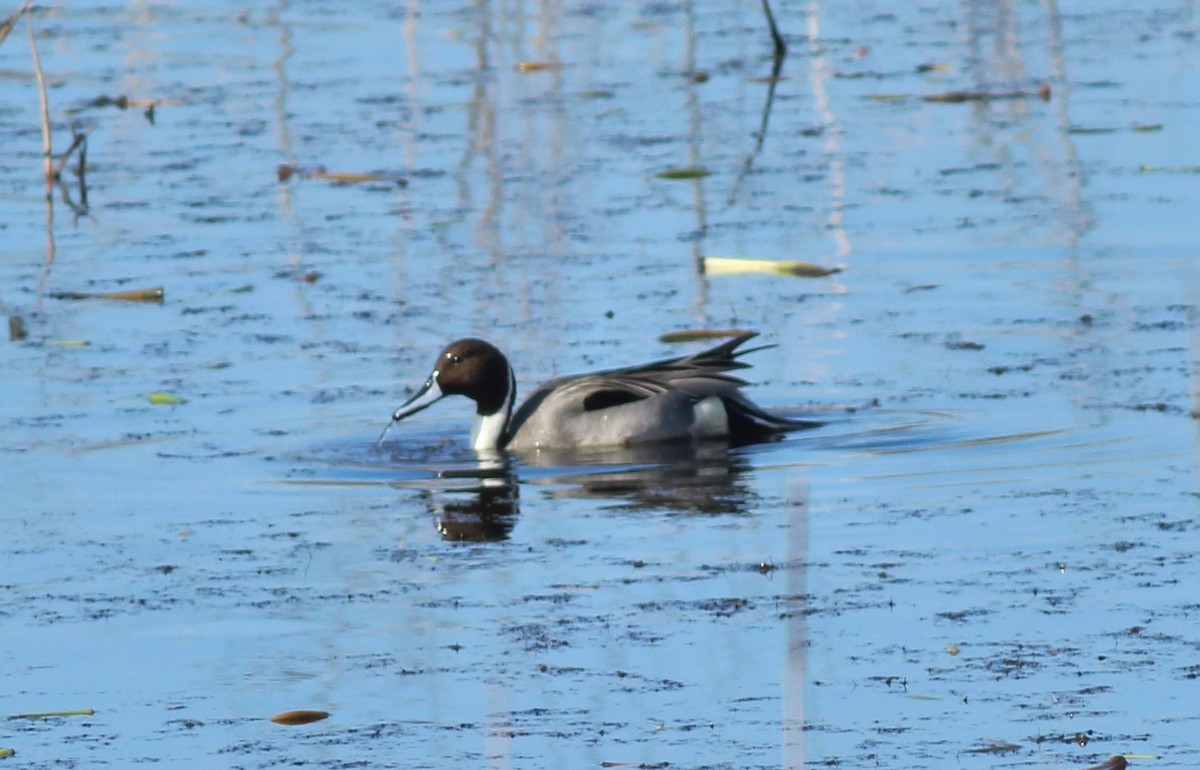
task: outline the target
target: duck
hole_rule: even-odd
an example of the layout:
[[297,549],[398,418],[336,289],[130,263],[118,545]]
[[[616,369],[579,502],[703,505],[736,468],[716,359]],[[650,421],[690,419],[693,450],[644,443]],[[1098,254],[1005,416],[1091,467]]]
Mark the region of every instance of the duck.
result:
[[716,346],[700,352],[639,365],[555,378],[540,386],[514,411],[517,389],[515,374],[505,355],[494,344],[474,336],[453,341],[438,354],[428,378],[410,399],[394,411],[378,442],[382,443],[391,427],[448,396],[464,396],[475,402],[476,418],[471,435],[471,447],[478,452],[496,451],[527,452],[540,450],[640,445],[661,442],[723,439],[739,445],[769,440],[789,431],[813,427],[815,423],[773,415],[752,402],[739,390],[749,383],[727,372],[751,367],[738,357],[774,346],[770,344],[742,351],[738,348],[759,333],[747,330]]

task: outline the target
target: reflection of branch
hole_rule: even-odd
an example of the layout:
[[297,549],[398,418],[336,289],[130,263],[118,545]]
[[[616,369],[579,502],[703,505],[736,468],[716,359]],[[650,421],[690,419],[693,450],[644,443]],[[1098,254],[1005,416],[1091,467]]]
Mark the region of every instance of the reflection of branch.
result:
[[730,192],[727,204],[731,206],[737,197],[744,179],[750,171],[757,156],[761,152],[765,139],[776,87],[787,51],[787,47],[779,31],[769,4],[769,0],[761,0],[774,46],[772,58],[773,62],[772,71],[768,81],[768,89],[760,124],[753,150],[748,154]]
[[769,4],[769,0],[762,0],[762,4],[774,46],[774,58],[776,62],[775,71],[777,74],[786,55],[787,51],[786,45],[780,34],[771,9]]

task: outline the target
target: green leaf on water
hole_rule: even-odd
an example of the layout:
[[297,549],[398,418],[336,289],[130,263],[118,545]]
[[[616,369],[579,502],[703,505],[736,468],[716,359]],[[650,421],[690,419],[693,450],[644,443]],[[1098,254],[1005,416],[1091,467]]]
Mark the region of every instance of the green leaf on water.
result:
[[1138,170],[1142,173],[1200,173],[1200,165],[1172,166],[1161,166],[1141,165]]
[[670,180],[686,180],[703,178],[709,176],[712,172],[703,167],[683,167],[669,169],[662,171],[657,174],[659,178]]
[[47,712],[23,713],[9,716],[8,720],[16,720],[23,719],[36,720],[59,717],[82,716],[90,716],[95,714],[94,709],[83,709]]
[[148,397],[149,402],[154,405],[178,405],[187,403],[187,400],[179,396],[166,392],[155,391],[150,393]]

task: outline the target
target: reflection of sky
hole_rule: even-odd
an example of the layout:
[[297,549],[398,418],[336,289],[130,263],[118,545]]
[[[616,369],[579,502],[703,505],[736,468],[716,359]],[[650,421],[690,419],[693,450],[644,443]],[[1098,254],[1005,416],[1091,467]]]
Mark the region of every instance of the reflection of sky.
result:
[[[13,728],[0,744],[42,758],[209,757],[233,747],[249,765],[280,759],[564,767],[611,761],[776,765],[787,715],[807,714],[810,760],[931,768],[988,737],[1032,746],[1033,735],[1127,736],[1080,749],[1054,741],[1039,749],[1059,766],[1085,766],[1110,753],[1195,746],[1185,721],[1192,635],[1182,616],[1196,579],[1187,536],[1195,507],[1191,381],[1196,192],[1194,20],[1170,5],[1066,8],[1056,21],[1045,4],[975,3],[909,9],[779,3],[775,12],[791,46],[761,149],[755,150],[771,50],[756,1],[692,9],[685,4],[436,8],[302,3],[260,8],[66,5],[37,19],[59,150],[74,118],[89,126],[89,216],[55,210],[56,259],[44,278],[47,293],[164,286],[162,307],[56,300],[37,293],[46,246],[36,89],[23,75],[4,79],[0,306],[25,318],[32,342],[5,346],[0,404],[1,586],[0,664],[8,713],[94,706],[96,719]],[[524,392],[551,375],[647,360],[678,351],[654,341],[663,330],[734,325],[760,329],[780,347],[753,355],[751,396],[769,407],[879,404],[819,432],[743,452],[730,515],[677,515],[666,496],[649,512],[636,492],[600,494],[559,474],[529,467],[507,542],[444,544],[435,526],[443,487],[426,481],[444,464],[461,465],[470,408],[447,401],[388,438],[410,444],[387,462],[366,447],[448,337],[484,332],[512,354]],[[845,263],[833,280],[696,275],[703,254]],[[408,186],[275,179],[283,164],[404,176]],[[1032,91],[1049,81],[1052,98],[928,104],[914,97],[948,90]],[[237,719],[294,708],[328,708],[335,719],[296,732]],[[89,99],[121,95],[186,101],[158,108],[152,126],[137,109],[87,108]],[[21,24],[0,49],[0,71],[28,73],[28,43]],[[657,172],[697,163],[714,172],[700,181],[662,181]],[[188,398],[181,407],[150,407],[144,395],[160,389]],[[806,487],[810,516],[802,533],[788,500]],[[311,284],[276,275],[289,268],[320,273]],[[521,60],[563,65],[518,73]]]

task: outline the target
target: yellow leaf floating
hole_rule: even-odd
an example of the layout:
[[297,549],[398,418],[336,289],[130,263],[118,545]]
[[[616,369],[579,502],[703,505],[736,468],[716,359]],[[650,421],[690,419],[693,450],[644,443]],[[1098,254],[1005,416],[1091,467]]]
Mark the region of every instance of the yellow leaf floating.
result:
[[786,261],[721,257],[705,257],[703,261],[705,273],[712,275],[722,275],[748,273],[761,273],[800,277],[816,278],[829,276],[841,271],[840,267],[827,267],[801,261]]
[[280,713],[268,718],[274,723],[291,726],[308,724],[326,719],[330,716],[329,712],[317,710],[294,710]]
[[147,398],[152,405],[178,405],[187,403],[186,399],[176,395],[166,392],[155,391],[150,393]]
[[540,61],[522,61],[517,63],[515,68],[519,72],[535,72],[561,68],[561,64],[556,62]]
[[660,172],[656,175],[660,178],[668,180],[683,180],[704,178],[708,176],[713,172],[703,167],[684,167],[668,169]]
[[0,748],[0,759],[12,757],[16,754],[15,750],[8,748]]

